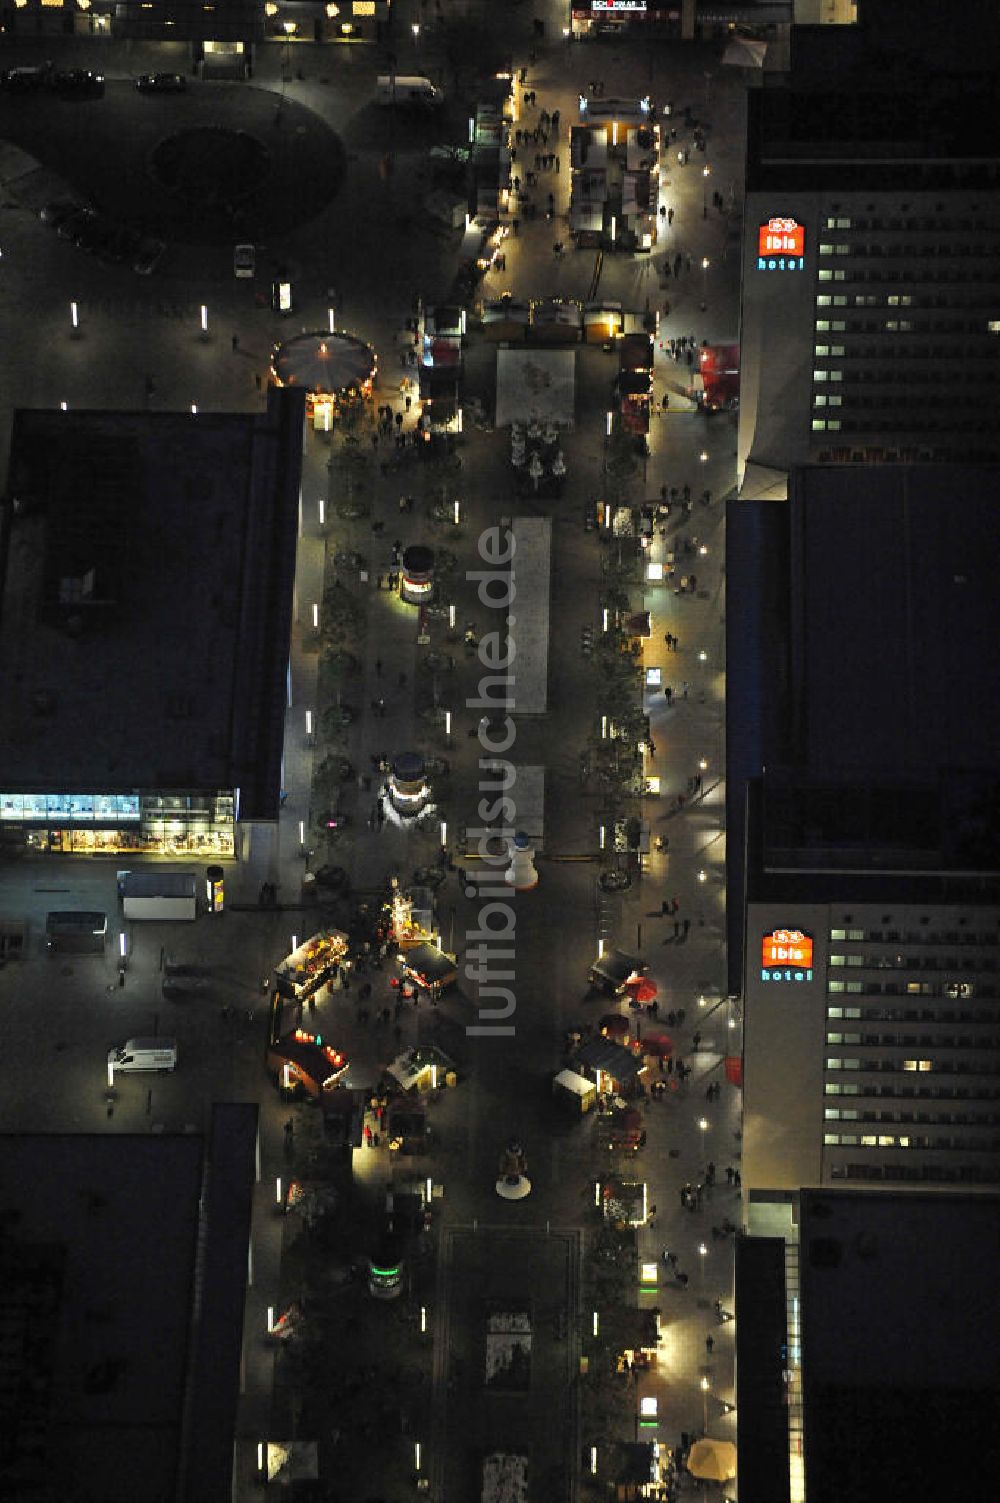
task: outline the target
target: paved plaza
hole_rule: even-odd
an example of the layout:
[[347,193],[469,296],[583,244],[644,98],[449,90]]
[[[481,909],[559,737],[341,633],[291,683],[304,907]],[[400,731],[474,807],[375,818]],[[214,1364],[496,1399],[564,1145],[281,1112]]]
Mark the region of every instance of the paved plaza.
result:
[[[666,198],[676,213],[653,257],[603,256],[599,294],[638,311],[671,306],[656,335],[655,394],[671,393],[670,409],[653,417],[648,460],[632,481],[631,503],[659,502],[662,487],[690,488],[692,510],[676,504],[655,533],[648,561],[679,563],[672,580],[627,583],[630,607],[653,615],[641,666],[661,671],[661,689],[646,696],[659,794],[641,803],[655,843],[637,883],[620,895],[601,892],[599,834],[606,805],[580,765],[600,731],[601,706],[580,633],[601,628],[610,550],[584,522],[606,483],[604,418],[617,368],[614,354],[577,348],[576,428],[564,443],[569,482],[558,501],[514,496],[507,434],[466,426],[459,471],[414,462],[397,470],[391,440],[374,447],[371,427],[358,434],[365,517],[339,519],[345,472],[339,436],[307,435],[282,815],[274,832],[257,831],[249,861],[228,875],[231,912],[181,933],[143,928],[122,990],[110,962],[30,960],[23,985],[11,966],[0,972],[0,1034],[8,1060],[20,1057],[45,1016],[46,1090],[33,1072],[7,1073],[0,1127],[139,1131],[202,1126],[212,1098],[259,1100],[263,1151],[248,1328],[264,1332],[267,1310],[287,1296],[274,1178],[290,1171],[282,1105],[263,1072],[263,977],[324,912],[302,893],[305,872],[326,860],[346,866],[356,894],[376,894],[388,874],[435,863],[441,827],[369,829],[372,795],[359,786],[372,758],[412,749],[447,761],[441,808],[454,864],[461,864],[458,830],[476,819],[480,710],[468,708],[482,670],[440,618],[431,621],[429,649],[455,660],[433,687],[416,640],[416,613],[376,585],[396,540],[449,551],[457,622],[491,627],[467,580],[481,530],[513,515],[552,517],[548,715],[518,720],[514,762],[545,768],[545,831],[536,890],[516,896],[514,1035],[475,1038],[476,986],[464,979],[438,1006],[405,1010],[398,1039],[359,1018],[353,998],[335,990],[320,1002],[315,1021],[352,1059],[351,1080],[370,1086],[396,1048],[432,1035],[452,1040],[461,1083],[435,1106],[433,1149],[406,1167],[435,1181],[436,1290],[429,1298],[433,1348],[425,1467],[435,1503],[465,1503],[475,1495],[474,1460],[489,1446],[530,1449],[538,1498],[586,1497],[590,1448],[576,1396],[591,1319],[584,1256],[600,1228],[593,1191],[611,1161],[590,1118],[567,1122],[551,1099],[551,1076],[565,1060],[565,1035],[608,1011],[586,982],[600,942],[643,955],[658,989],[658,1021],[691,1073],[644,1106],[647,1143],[628,1170],[646,1182],[651,1215],[638,1233],[638,1259],[658,1269],[630,1298],[660,1311],[664,1337],[657,1366],[627,1399],[657,1398],[660,1442],[673,1446],[683,1431],[733,1437],[733,1327],[716,1323],[715,1302],[732,1300],[732,1238],[722,1228],[738,1218],[740,1099],[724,1068],[741,1043],[724,987],[724,499],[734,484],[735,432],[731,416],[703,417],[684,396],[691,373],[668,355],[668,339],[736,340],[743,105],[740,78],[726,76],[714,52],[689,45],[567,45],[554,4],[532,63],[529,15],[515,7],[510,42],[541,107],[572,121],[579,92],[599,76],[608,95],[650,94],[708,123],[708,151],[682,167],[666,152]],[[425,141],[398,141],[394,176],[378,177],[383,128],[370,103],[376,61],[370,48],[300,49],[290,69],[277,48],[261,50],[253,81],[266,117],[276,92],[313,121],[311,141],[336,136],[326,207],[268,226],[263,263],[290,267],[297,300],[292,318],[282,321],[232,277],[230,245],[172,242],[161,271],[149,279],[97,264],[40,224],[33,210],[59,192],[52,148],[38,165],[2,147],[4,281],[0,292],[9,355],[0,370],[0,462],[5,462],[11,409],[37,405],[255,410],[271,347],[285,332],[327,327],[328,313],[377,349],[382,374],[376,400],[406,413],[399,358],[416,301],[447,296],[457,265],[457,241],[431,231],[419,214],[430,181]],[[351,594],[365,623],[344,697],[357,714],[336,746],[359,772],[342,793],[351,824],[327,846],[316,839],[313,770],[325,738],[308,732],[305,715],[323,708],[312,607],[335,582]],[[505,242],[507,269],[488,275],[482,294],[586,299],[596,269],[592,250],[553,256],[554,227],[541,216]],[[539,1330],[528,1395],[485,1396],[474,1372],[484,1304],[529,1299]],[[42,915],[48,906],[112,906],[114,862],[78,865],[28,858],[0,867],[0,903]],[[127,1083],[110,1115],[100,1065],[109,1044],[154,1024],[184,1041],[185,1067],[147,1091]],[[248,1444],[290,1413],[280,1365],[263,1338],[251,1341],[240,1430]],[[478,908],[452,869],[437,894],[442,943],[464,960]],[[163,1000],[162,948],[203,967],[213,983],[206,1007]],[[494,1192],[498,1154],[513,1134],[525,1144],[533,1188],[528,1200],[508,1206]],[[494,350],[472,329],[462,395],[494,410]],[[361,1156],[360,1191],[374,1205],[392,1176],[385,1148]],[[297,1107],[293,1167],[303,1169],[318,1146],[309,1112]],[[444,73],[430,25],[405,65]],[[409,1420],[383,1442],[401,1475],[415,1438]],[[148,65],[140,47],[104,64],[110,81]],[[423,715],[432,687],[453,716],[450,736]],[[568,207],[569,171],[550,175],[558,219]],[[386,976],[373,977],[372,1013],[394,1001]],[[433,516],[443,496],[461,501],[457,526]],[[256,908],[262,882],[277,884],[278,911]],[[663,279],[659,266],[677,253],[693,269]],[[703,1185],[696,1210],[681,1207],[680,1189]],[[403,4],[401,34],[426,11]],[[80,337],[71,337],[69,301],[82,309]],[[428,1393],[412,1394],[413,1416],[427,1416]],[[83,60],[82,44],[67,41],[65,64]],[[706,199],[706,180],[724,196],[723,212]],[[341,1427],[323,1455],[335,1467]],[[696,588],[679,592],[680,573],[696,574]],[[356,552],[366,568],[336,562]]]

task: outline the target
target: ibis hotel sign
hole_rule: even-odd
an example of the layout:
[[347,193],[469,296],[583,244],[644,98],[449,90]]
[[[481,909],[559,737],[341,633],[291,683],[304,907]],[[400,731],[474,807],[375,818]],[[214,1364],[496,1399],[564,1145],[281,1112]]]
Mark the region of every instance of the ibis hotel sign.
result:
[[813,939],[801,930],[779,928],[764,934],[762,940],[762,961],[761,980],[766,981],[789,982],[810,982],[813,978]]
[[758,227],[758,270],[777,271],[804,270],[805,230],[794,218],[774,217]]

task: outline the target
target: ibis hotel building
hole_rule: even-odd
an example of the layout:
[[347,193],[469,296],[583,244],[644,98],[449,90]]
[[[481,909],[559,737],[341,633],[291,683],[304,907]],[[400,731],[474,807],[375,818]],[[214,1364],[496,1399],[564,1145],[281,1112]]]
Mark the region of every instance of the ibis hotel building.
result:
[[743,1185],[750,1229],[769,1206],[791,1214],[800,1187],[993,1188],[1000,1186],[1000,664],[997,660],[1000,468],[882,465],[816,467],[792,472],[787,500],[733,500],[728,508],[727,840],[730,992],[742,995],[744,1026]]
[[737,470],[743,497],[782,497],[790,468],[808,463],[995,462],[1000,456],[1000,126],[992,91],[992,78],[963,77],[959,91],[945,70],[922,69],[916,60],[868,67],[863,28],[822,27],[794,47],[790,82],[750,91],[741,298],[741,380]]
[[19,411],[14,414],[7,492],[0,509],[0,845],[58,853],[246,856],[254,824],[275,821],[279,805],[300,491],[304,398],[300,391],[270,391],[266,412],[258,414],[139,412]]

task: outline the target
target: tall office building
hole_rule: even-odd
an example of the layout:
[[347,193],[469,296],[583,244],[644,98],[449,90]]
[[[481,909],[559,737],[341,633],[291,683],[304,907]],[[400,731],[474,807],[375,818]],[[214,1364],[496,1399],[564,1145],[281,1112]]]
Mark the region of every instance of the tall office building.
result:
[[993,93],[996,19],[975,29],[977,10],[948,8],[950,36],[942,37],[940,15],[919,46],[912,20],[889,29],[890,7],[864,5],[859,27],[796,30],[788,79],[750,92],[741,306],[741,403],[737,454],[742,495],[783,497],[788,470],[806,463],[995,462],[1000,455],[1000,134]]

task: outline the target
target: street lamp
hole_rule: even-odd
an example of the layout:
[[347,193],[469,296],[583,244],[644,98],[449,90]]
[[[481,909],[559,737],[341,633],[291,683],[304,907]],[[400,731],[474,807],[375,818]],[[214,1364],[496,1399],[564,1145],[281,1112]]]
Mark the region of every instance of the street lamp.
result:
[[703,218],[707,218],[707,182],[711,172],[710,168],[707,164],[702,168],[703,186]]

